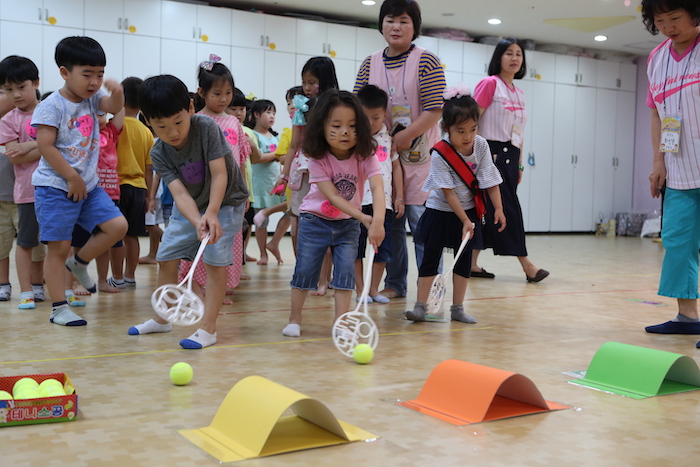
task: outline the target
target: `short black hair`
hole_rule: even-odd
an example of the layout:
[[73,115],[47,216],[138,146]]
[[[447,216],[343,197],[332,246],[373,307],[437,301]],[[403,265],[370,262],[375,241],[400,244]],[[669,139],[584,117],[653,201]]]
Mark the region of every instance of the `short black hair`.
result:
[[[252,102],[248,108],[245,123],[246,126],[254,130],[257,123],[255,113],[261,114],[269,110],[276,112],[276,108],[274,102],[266,99],[260,99]],[[277,132],[270,128],[269,131],[275,136],[277,136]]]
[[143,81],[141,78],[135,77],[126,77],[121,83],[124,90],[125,106],[134,109],[139,109],[138,97],[138,93]]
[[139,90],[138,97],[138,101],[141,111],[147,119],[159,118],[167,118],[172,116],[183,110],[189,111],[190,107],[191,98],[186,86],[181,80],[174,76],[170,75],[158,75],[145,80]]
[[39,72],[34,62],[27,58],[15,55],[11,55],[0,61],[0,86],[6,83],[16,84],[20,84],[28,80],[34,82],[39,80]]
[[450,127],[463,123],[469,120],[474,120],[477,124],[479,120],[479,107],[474,98],[470,95],[463,95],[446,100],[443,109],[441,127],[444,132],[448,132]]
[[695,26],[700,25],[700,2],[697,0],[642,0],[641,7],[643,22],[647,30],[653,35],[656,35],[660,32],[654,23],[654,16],[661,13],[667,13],[681,9],[685,10],[695,22]]
[[370,109],[376,109],[381,108],[385,110],[388,108],[388,95],[384,90],[374,85],[369,84],[362,87],[357,93],[357,95],[363,107]]
[[500,74],[501,70],[501,58],[512,44],[516,44],[520,47],[522,55],[522,64],[520,70],[515,74],[514,79],[522,79],[526,73],[526,62],[525,49],[519,40],[515,38],[503,38],[496,46],[490,63],[488,69],[488,75],[491,76]]
[[102,67],[106,66],[106,57],[103,49],[97,41],[89,37],[81,36],[71,36],[63,39],[57,44],[55,52],[55,61],[59,67],[64,67],[70,71],[75,66],[91,66]]
[[309,59],[303,67],[301,73],[302,77],[306,72],[310,72],[313,76],[317,78],[319,82],[319,95],[329,89],[339,89],[335,67],[333,62],[330,58],[323,56],[317,56]]
[[235,88],[234,81],[231,71],[223,63],[217,62],[213,64],[211,71],[199,66],[198,69],[198,84],[204,93],[208,92],[215,84],[222,82],[226,82],[230,84],[233,90]]
[[379,32],[382,33],[383,21],[386,16],[399,16],[405,13],[412,19],[414,30],[413,40],[417,39],[421,32],[421,11],[418,3],[414,0],[385,0],[381,6],[379,15],[378,26]]
[[241,90],[238,88],[234,87],[233,97],[231,102],[228,107],[248,107],[252,101],[248,100]]
[[355,111],[355,128],[357,139],[357,143],[352,152],[364,160],[373,155],[376,148],[376,143],[372,135],[370,123],[362,108],[359,98],[350,92],[332,89],[325,92],[320,95],[313,109],[309,111],[307,124],[304,130],[304,138],[302,144],[304,155],[316,159],[323,159],[329,151],[329,146],[325,138],[325,124],[333,109],[340,106],[347,106]]
[[288,89],[285,95],[285,99],[288,100],[292,100],[294,96],[299,95],[304,95],[304,92],[302,86],[295,86],[289,89]]

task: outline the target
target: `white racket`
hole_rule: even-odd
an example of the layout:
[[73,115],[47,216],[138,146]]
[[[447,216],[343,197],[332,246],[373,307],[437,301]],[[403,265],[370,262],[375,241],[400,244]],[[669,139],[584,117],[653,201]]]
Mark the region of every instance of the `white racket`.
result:
[[155,312],[162,318],[173,324],[186,326],[194,324],[198,322],[203,318],[204,312],[204,304],[200,298],[192,289],[192,280],[197,265],[211,236],[208,233],[203,239],[189,270],[187,274],[179,284],[166,284],[159,287],[155,290],[151,297],[152,306]]
[[[335,345],[340,352],[351,358],[353,350],[358,344],[367,344],[374,350],[378,344],[379,336],[378,329],[375,323],[368,313],[367,299],[369,294],[372,267],[375,254],[374,247],[370,244],[370,252],[368,258],[368,262],[364,276],[364,286],[356,308],[352,311],[344,313],[335,321],[332,331],[332,337]],[[363,307],[363,312],[359,312],[361,307]]]
[[453,261],[448,270],[443,273],[445,274],[438,274],[434,279],[431,286],[427,303],[427,314],[442,318],[444,317],[444,312],[440,311],[446,291],[446,287],[456,263],[460,257],[470,238],[470,233],[467,233],[454,257]]

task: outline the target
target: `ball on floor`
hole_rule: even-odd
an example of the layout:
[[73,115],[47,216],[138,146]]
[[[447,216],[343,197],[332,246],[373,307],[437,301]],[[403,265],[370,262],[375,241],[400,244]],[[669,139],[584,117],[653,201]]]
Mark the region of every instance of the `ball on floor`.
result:
[[374,356],[374,352],[371,346],[367,344],[359,344],[354,347],[352,354],[355,361],[360,364],[366,364],[371,362]]
[[170,372],[170,378],[173,384],[180,386],[181,385],[186,385],[192,381],[193,375],[193,370],[191,366],[187,363],[183,362],[178,362],[171,367]]

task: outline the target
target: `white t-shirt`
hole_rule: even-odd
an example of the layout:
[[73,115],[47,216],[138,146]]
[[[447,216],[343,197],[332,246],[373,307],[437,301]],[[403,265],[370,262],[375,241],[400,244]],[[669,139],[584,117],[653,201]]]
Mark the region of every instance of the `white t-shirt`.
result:
[[[392,187],[393,177],[393,162],[397,160],[399,156],[398,153],[391,154],[392,141],[385,125],[382,125],[381,130],[373,136],[377,144],[377,148],[375,153],[378,159],[383,181],[386,209],[392,210],[392,195],[393,191]],[[365,189],[362,204],[363,206],[372,204],[372,195],[368,179],[365,182]]]
[[[452,208],[448,204],[443,192],[442,188],[453,189],[465,211],[474,208],[475,204],[472,193],[457,173],[453,171],[442,156],[434,150],[431,153],[430,172],[423,186],[423,191],[430,191],[425,207],[446,212],[452,212]],[[477,135],[474,144],[472,154],[466,156],[458,153],[469,166],[476,177],[480,189],[484,190],[499,185],[503,181],[499,171],[495,165],[487,141],[482,137]],[[444,140],[449,141],[447,136]]]

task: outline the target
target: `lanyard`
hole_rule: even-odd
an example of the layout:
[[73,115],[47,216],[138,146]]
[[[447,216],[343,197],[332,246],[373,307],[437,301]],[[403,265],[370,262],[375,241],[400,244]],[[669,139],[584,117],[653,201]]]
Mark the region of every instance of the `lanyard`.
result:
[[[700,40],[700,33],[695,39],[690,52],[687,55],[688,60],[686,64],[682,75],[681,76],[681,80],[678,92],[678,116],[681,112],[682,99],[681,99],[683,88],[683,84],[690,64],[692,60],[693,53],[695,53],[695,49],[699,38]],[[673,44],[672,41],[669,45],[669,52],[667,58],[666,69],[665,73],[666,79],[664,80],[663,97],[663,104],[664,116],[666,116],[666,89],[668,82],[668,72],[670,60],[672,53],[672,48]]]
[[498,77],[503,83],[506,87],[509,93],[511,93],[512,92],[515,96],[521,115],[520,114],[521,123],[524,119],[524,106],[519,97],[518,92],[518,91],[515,85],[513,83],[513,89],[512,91],[510,87],[500,75],[497,75]]
[[[414,50],[412,45],[411,48],[405,53],[406,57],[402,65],[402,77],[401,84],[405,102],[408,102],[408,98],[406,94],[405,87],[406,63],[408,59],[408,55]],[[385,77],[387,84],[387,88],[389,91],[389,99],[393,104],[393,96],[395,92],[394,87],[390,85],[392,84],[389,78],[386,63],[384,63],[384,67]],[[383,54],[384,58],[391,59]]]

